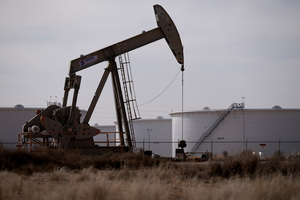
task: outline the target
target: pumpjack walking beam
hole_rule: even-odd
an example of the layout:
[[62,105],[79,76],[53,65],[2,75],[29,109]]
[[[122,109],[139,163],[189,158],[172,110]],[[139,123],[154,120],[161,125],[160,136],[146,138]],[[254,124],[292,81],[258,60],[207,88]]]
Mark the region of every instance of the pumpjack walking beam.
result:
[[166,11],[159,5],[154,5],[154,10],[158,27],[149,31],[143,33],[128,39],[107,47],[91,53],[71,61],[69,69],[69,76],[73,76],[76,72],[84,69],[104,61],[108,61],[113,58],[124,53],[125,53],[123,46],[126,46],[126,52],[128,52],[143,46],[161,39],[165,38],[175,57],[180,64],[184,64],[183,53],[183,49],[180,37],[176,27],[172,20]]

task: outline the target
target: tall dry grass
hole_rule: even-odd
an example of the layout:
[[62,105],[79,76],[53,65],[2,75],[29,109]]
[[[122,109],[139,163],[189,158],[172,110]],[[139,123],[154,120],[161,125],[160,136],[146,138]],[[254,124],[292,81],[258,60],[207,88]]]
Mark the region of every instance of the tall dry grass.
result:
[[76,154],[66,154],[60,151],[46,150],[29,153],[25,152],[5,150],[0,153],[1,164],[0,179],[0,199],[22,199],[26,200],[45,199],[75,199],[141,199],[145,200],[150,199],[226,199],[300,199],[300,160],[284,161],[276,156],[271,157],[269,161],[260,162],[258,158],[247,152],[232,156],[228,155],[224,161],[212,161],[200,163],[176,163],[160,159],[154,159],[138,154],[109,154],[101,157],[89,156],[83,156]]

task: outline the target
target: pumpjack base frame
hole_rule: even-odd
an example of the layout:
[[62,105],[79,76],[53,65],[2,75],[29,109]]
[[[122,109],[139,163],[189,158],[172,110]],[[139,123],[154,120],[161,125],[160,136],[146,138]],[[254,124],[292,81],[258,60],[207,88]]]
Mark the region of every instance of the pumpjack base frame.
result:
[[[112,142],[108,140],[107,141],[95,142],[92,140],[87,144],[77,143],[77,141],[72,141],[70,145],[70,149],[67,150],[67,152],[77,152],[84,155],[102,155],[110,152],[115,153],[120,153],[129,152],[130,148],[126,146],[122,145],[116,146],[109,146],[110,143],[116,144],[116,140]],[[31,151],[37,146],[39,146],[51,148],[56,148],[58,147],[53,147],[53,142],[51,141],[53,138],[51,135],[44,132],[35,133],[31,132],[23,132],[18,134],[18,145],[16,145],[17,148],[26,150]],[[103,143],[108,145],[106,146],[100,146],[94,144],[100,144]],[[108,132],[107,135],[109,134]]]

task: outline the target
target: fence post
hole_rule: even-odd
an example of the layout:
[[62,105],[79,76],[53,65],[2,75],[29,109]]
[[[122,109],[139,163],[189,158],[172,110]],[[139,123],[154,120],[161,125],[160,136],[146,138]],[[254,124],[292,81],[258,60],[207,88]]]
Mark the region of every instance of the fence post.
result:
[[213,138],[211,141],[211,158],[213,161]]
[[109,133],[106,133],[107,146],[108,148],[109,146]]
[[30,153],[32,150],[32,132],[30,132]]
[[281,139],[280,137],[279,142],[279,153],[281,150],[280,145]]
[[145,139],[143,139],[143,151],[145,151],[144,145]]

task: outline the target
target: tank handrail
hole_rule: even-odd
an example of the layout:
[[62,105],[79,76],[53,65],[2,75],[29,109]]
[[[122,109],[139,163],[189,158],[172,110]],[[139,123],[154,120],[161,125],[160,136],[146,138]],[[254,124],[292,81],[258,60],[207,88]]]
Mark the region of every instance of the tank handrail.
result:
[[194,146],[191,151],[191,152],[193,155],[202,143],[206,137],[208,137],[219,124],[229,113],[229,112],[235,108],[244,108],[244,103],[239,104],[237,103],[232,103],[227,109],[222,112],[222,113],[217,119],[209,128],[209,129],[202,134]]

